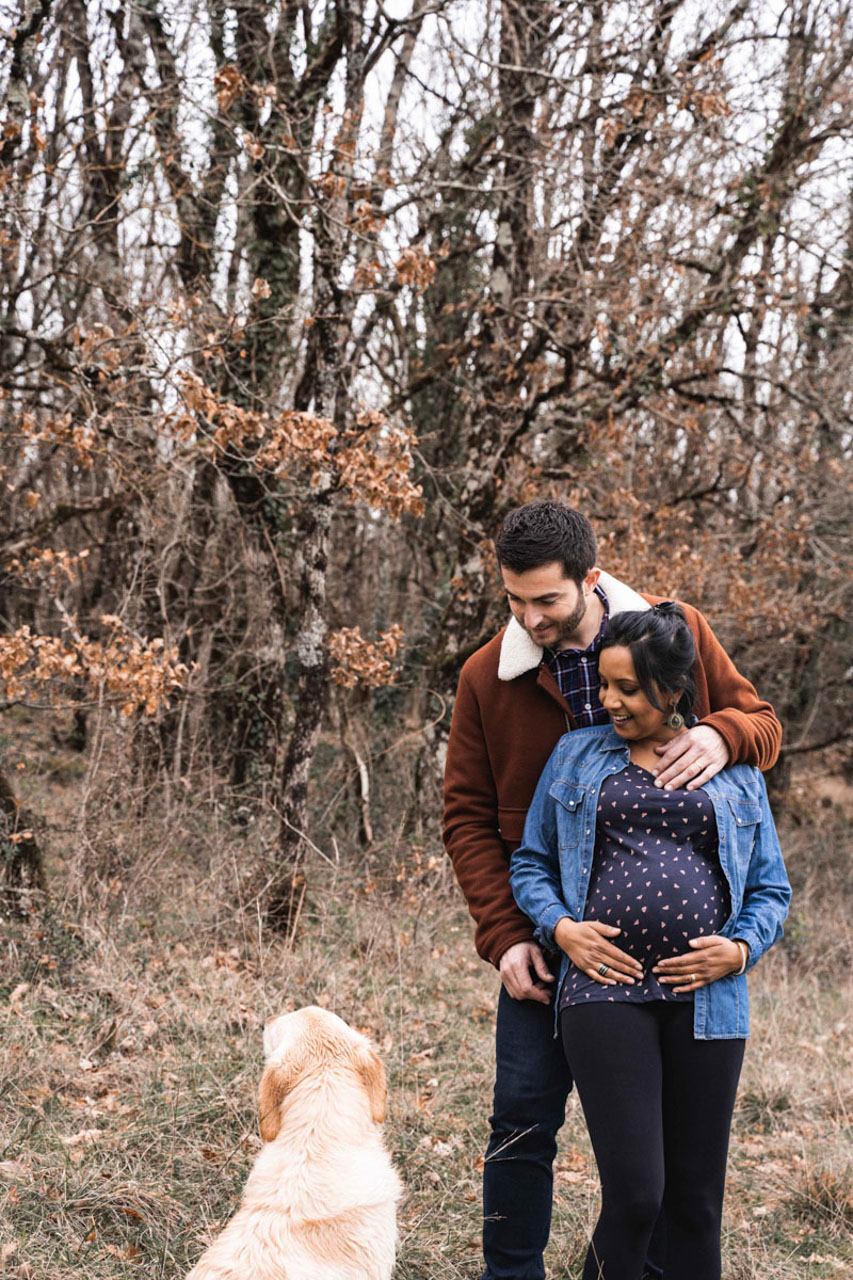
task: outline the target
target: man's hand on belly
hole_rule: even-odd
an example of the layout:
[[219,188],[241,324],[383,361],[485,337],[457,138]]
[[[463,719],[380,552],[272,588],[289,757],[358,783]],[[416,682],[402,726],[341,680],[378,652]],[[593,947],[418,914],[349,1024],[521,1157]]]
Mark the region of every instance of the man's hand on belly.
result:
[[711,725],[699,724],[672,739],[666,746],[656,748],[660,760],[655,772],[657,786],[670,790],[685,787],[690,790],[701,788],[708,780],[725,768],[729,760],[729,749],[721,735]]
[[520,942],[510,947],[500,958],[499,971],[504,986],[511,997],[518,1000],[529,999],[548,1004],[552,994],[550,988],[554,981],[554,977],[547,965],[541,948],[534,942]]

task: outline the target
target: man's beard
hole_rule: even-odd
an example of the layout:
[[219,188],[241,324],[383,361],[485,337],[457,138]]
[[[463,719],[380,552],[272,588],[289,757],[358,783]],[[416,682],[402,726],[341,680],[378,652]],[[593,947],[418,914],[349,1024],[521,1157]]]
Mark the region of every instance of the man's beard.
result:
[[538,636],[537,632],[528,628],[524,628],[533,641],[541,647],[547,647],[551,649],[559,649],[575,632],[585,616],[588,607],[586,598],[581,590],[576,608],[568,618],[549,624],[549,629],[542,629],[550,636],[550,630],[556,627],[556,636],[546,642]]

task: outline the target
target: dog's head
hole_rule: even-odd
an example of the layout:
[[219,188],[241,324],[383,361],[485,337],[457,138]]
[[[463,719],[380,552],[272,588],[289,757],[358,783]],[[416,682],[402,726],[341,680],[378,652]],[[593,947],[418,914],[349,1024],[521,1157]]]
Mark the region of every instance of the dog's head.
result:
[[381,1124],[385,1117],[386,1082],[384,1065],[365,1037],[351,1028],[338,1016],[320,1007],[310,1006],[276,1017],[267,1023],[264,1030],[265,1069],[260,1082],[258,1099],[261,1137],[267,1142],[275,1140],[281,1125],[281,1107],[287,1096],[302,1079],[314,1073],[342,1070],[351,1070],[360,1081],[368,1098],[372,1121]]

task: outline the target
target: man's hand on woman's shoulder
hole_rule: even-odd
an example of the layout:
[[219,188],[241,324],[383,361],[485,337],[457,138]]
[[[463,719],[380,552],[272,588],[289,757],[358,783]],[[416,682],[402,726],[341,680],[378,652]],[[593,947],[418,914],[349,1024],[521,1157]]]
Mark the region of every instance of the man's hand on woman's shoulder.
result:
[[656,785],[665,789],[674,790],[683,787],[692,790],[700,788],[709,780],[726,767],[729,761],[729,749],[721,735],[711,725],[699,724],[675,737],[666,746],[655,748],[661,759],[656,771]]

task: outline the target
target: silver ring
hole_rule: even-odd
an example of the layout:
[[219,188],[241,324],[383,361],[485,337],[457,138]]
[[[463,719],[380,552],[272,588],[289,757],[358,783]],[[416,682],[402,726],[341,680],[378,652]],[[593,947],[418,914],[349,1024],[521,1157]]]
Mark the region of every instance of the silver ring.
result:
[[602,962],[599,966],[597,971],[599,975],[603,977],[606,976],[609,971],[609,967],[606,963]]
[[691,984],[695,984],[697,981],[697,976],[694,972],[690,976]]

